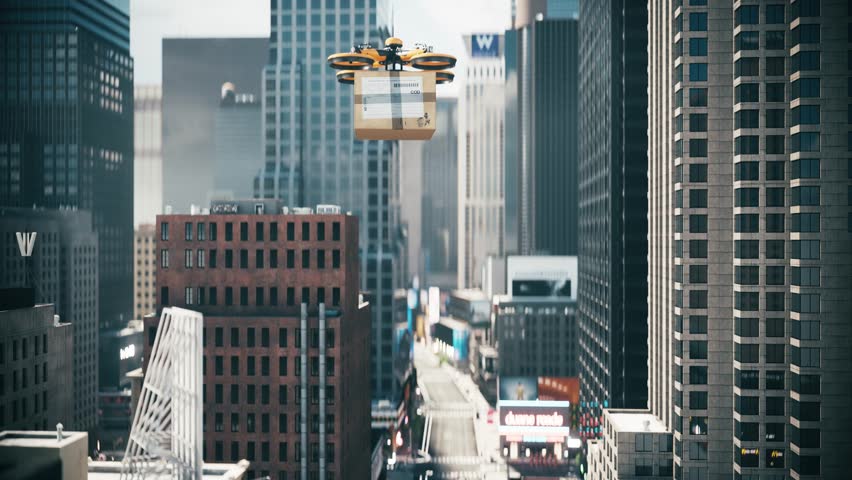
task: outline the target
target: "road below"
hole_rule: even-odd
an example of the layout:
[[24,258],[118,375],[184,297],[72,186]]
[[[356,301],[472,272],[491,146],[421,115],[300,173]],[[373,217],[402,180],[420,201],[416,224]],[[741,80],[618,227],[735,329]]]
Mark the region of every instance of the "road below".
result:
[[489,460],[478,456],[473,422],[476,415],[476,409],[457,387],[447,370],[441,368],[438,359],[421,344],[417,344],[415,350],[415,364],[421,389],[425,389],[424,396],[427,418],[431,418],[428,452],[432,459],[431,464],[425,466],[424,471],[430,470],[434,473],[428,478],[443,479],[482,479],[485,472],[498,468],[497,464],[491,464]]

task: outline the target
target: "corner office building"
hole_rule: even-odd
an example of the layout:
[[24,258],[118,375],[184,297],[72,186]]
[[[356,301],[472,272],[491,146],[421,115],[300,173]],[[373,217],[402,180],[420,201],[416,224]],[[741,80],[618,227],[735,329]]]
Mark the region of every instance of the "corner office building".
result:
[[[359,302],[358,218],[339,213],[339,207],[319,207],[316,215],[309,209],[282,210],[280,202],[271,200],[214,202],[208,215],[158,215],[157,229],[159,313],[164,306],[179,306],[204,313],[204,460],[211,463],[246,458],[252,463],[248,478],[270,475],[274,478],[368,478],[370,469],[369,305]],[[146,317],[145,359],[150,355],[158,317]]]
[[841,0],[798,0],[790,2],[651,2],[649,10],[649,338],[650,408],[674,433],[674,478],[841,478],[847,476],[852,443],[849,435],[852,351],[848,338],[852,337],[852,236],[852,179],[850,118],[849,3]]
[[[580,277],[578,303],[580,329],[581,401],[613,408],[647,408],[647,402],[647,203],[647,2],[636,0],[585,0],[580,3],[582,21],[580,25],[580,84],[581,116],[579,168],[579,249]],[[600,418],[600,409],[591,416]]]
[[33,206],[57,209],[64,206],[90,211],[99,242],[99,326],[103,329],[120,328],[132,315],[133,169],[133,62],[129,53],[129,6],[126,0],[67,0],[4,1],[0,7],[0,126],[0,205],[29,208]]
[[[91,213],[86,211],[33,209],[0,207],[0,288],[34,288],[35,302],[54,305],[55,311],[64,321],[73,325],[73,356],[64,360],[71,364],[73,381],[68,401],[72,403],[71,416],[62,420],[67,429],[92,430],[97,423],[97,406],[99,365],[98,298],[99,245],[97,235],[93,229]],[[37,234],[31,258],[20,256],[16,232],[33,232]]]

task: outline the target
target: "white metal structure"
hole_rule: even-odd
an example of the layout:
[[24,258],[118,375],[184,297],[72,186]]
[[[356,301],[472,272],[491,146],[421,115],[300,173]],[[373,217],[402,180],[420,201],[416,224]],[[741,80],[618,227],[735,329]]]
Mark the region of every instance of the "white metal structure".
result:
[[171,478],[177,480],[202,480],[202,393],[203,317],[201,313],[174,307],[163,309],[156,336],[135,415],[122,467],[121,479]]

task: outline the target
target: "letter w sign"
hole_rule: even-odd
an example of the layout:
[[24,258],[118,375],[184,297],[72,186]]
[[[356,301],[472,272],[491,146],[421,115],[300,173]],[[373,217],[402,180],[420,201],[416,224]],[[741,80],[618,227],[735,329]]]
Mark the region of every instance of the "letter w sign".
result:
[[26,257],[30,257],[32,254],[37,235],[37,232],[16,232],[17,241],[19,248],[21,256]]

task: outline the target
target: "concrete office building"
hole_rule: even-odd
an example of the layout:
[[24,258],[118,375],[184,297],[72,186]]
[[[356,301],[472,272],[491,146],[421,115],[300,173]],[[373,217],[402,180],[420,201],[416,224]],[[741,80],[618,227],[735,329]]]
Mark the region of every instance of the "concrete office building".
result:
[[502,256],[504,252],[504,200],[503,196],[504,174],[503,155],[504,88],[503,34],[485,34],[464,35],[463,39],[469,60],[455,80],[460,82],[458,105],[458,191],[457,288],[470,288],[479,286],[481,269],[488,255]]
[[254,177],[263,168],[261,117],[261,107],[257,97],[253,94],[241,93],[234,84],[227,82],[222,87],[220,104],[215,114],[213,139],[214,147],[213,178],[212,188],[208,195],[209,199],[231,199],[252,198]]
[[506,273],[508,295],[495,296],[493,302],[493,344],[498,351],[498,376],[540,376],[575,377],[579,375],[578,356],[578,329],[577,306],[578,259],[574,256],[509,256],[507,260]]
[[211,140],[215,132],[216,116],[221,104],[221,86],[228,81],[239,87],[241,93],[257,95],[261,93],[261,71],[267,60],[268,38],[163,38],[162,46],[162,206],[171,206],[174,212],[189,212],[192,205],[205,205],[209,203],[208,195],[213,188],[214,180],[215,143]]
[[579,202],[579,265],[581,278],[578,302],[580,328],[581,400],[598,406],[592,416],[599,417],[601,407],[624,408],[647,408],[647,233],[647,43],[648,37],[647,2],[617,0],[601,1],[589,0],[580,3],[580,73]]
[[97,318],[101,328],[112,328],[129,319],[132,312],[133,156],[133,61],[129,53],[129,8],[127,2],[107,1],[16,1],[0,4],[0,36],[8,66],[0,74],[4,87],[0,88],[0,206],[30,208],[34,206],[52,209],[67,207],[91,211],[94,229],[99,239],[99,313]]
[[[42,304],[52,303],[62,320],[73,325],[73,355],[71,359],[73,374],[72,394],[68,401],[72,403],[72,416],[62,422],[70,428],[93,429],[97,423],[98,363],[99,246],[98,237],[93,228],[91,212],[67,210],[38,210],[18,208],[0,208],[0,286],[35,288],[35,302]],[[21,257],[16,236],[17,232],[37,232],[31,257]]]
[[501,295],[494,298],[495,315],[493,336],[498,354],[497,376],[538,376],[577,377],[579,372],[577,358],[577,323],[576,300],[567,298],[518,297],[515,296]]
[[163,189],[162,120],[162,87],[158,85],[139,85],[134,88],[134,227],[138,228],[142,224],[154,224],[156,215],[163,212]]
[[[204,313],[204,460],[217,462],[245,457],[252,463],[248,478],[270,475],[274,478],[368,478],[370,469],[370,400],[369,379],[370,323],[369,304],[359,302],[358,218],[339,213],[339,207],[320,206],[315,214],[310,209],[282,212],[282,202],[271,200],[213,202],[210,215],[159,215],[157,230],[159,308],[175,305]],[[145,359],[149,358],[158,317],[146,317]]]
[[672,460],[672,435],[664,424],[655,416],[646,410],[610,409],[603,412],[602,439],[587,442],[588,479],[592,480],[641,478],[673,479]]
[[351,86],[339,84],[326,62],[327,55],[350,50],[355,43],[382,44],[387,36],[390,17],[384,0],[368,0],[356,2],[298,2],[284,0],[271,2],[271,31],[267,47],[269,55],[262,74],[262,101],[264,169],[256,180],[255,198],[277,198],[289,205],[338,204],[360,220],[361,289],[370,293],[373,319],[371,371],[373,398],[396,398],[400,386],[393,378],[392,360],[393,327],[392,310],[393,292],[399,280],[397,260],[403,252],[397,242],[399,235],[397,228],[398,212],[391,205],[396,202],[393,193],[394,169],[398,158],[394,141],[354,141]]
[[[72,324],[61,322],[52,305],[31,305],[23,307],[6,303],[0,303],[0,384],[0,429],[44,429],[59,422],[67,423],[72,421],[72,363],[67,360],[72,357],[73,348]],[[32,290],[25,293],[32,298]]]
[[578,69],[578,2],[569,0],[519,0],[513,22],[513,32],[506,34],[507,42],[514,41],[513,45],[506,44],[506,81],[507,125],[506,154],[511,156],[506,162],[507,181],[514,181],[515,185],[506,186],[509,203],[509,218],[517,221],[517,226],[506,226],[507,235],[518,243],[507,247],[522,254],[576,255],[578,234],[577,204],[578,134]]
[[650,407],[674,432],[674,476],[684,478],[707,478],[711,475],[770,478],[841,477],[845,472],[844,460],[852,447],[845,427],[850,421],[848,405],[843,405],[852,388],[848,370],[852,353],[849,348],[852,264],[849,217],[848,105],[849,101],[847,61],[849,12],[846,1],[800,1],[789,4],[725,2],[701,5],[652,4],[649,11],[650,106],[649,191],[650,246],[649,325]]
[[157,253],[156,248],[156,228],[153,223],[137,226],[134,237],[134,279],[135,283],[134,290],[134,320],[141,321],[148,313],[152,313],[157,310],[156,291]]

